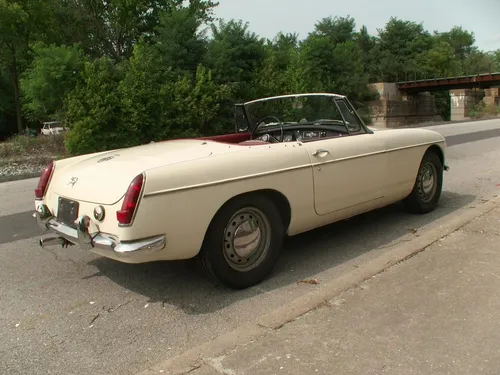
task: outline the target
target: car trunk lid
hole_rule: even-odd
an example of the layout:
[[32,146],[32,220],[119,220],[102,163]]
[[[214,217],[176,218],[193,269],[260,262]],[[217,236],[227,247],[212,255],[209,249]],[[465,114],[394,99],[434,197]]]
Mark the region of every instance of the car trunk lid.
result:
[[57,167],[51,183],[51,187],[55,193],[63,197],[83,201],[101,204],[114,204],[122,198],[131,182],[136,176],[146,170],[166,165],[174,164],[207,157],[213,152],[212,148],[205,142],[197,140],[178,140],[173,141],[154,143],[146,145],[112,151],[87,158],[57,173]]

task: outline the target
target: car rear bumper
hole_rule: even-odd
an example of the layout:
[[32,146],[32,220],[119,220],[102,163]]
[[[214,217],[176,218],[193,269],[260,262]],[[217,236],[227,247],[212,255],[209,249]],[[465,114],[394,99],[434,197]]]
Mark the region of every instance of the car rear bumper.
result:
[[116,256],[123,257],[130,257],[140,254],[156,252],[163,250],[166,245],[166,235],[161,235],[144,239],[122,242],[115,236],[104,233],[89,233],[89,229],[90,218],[85,215],[80,216],[75,222],[75,228],[71,227],[60,222],[53,216],[48,207],[44,204],[39,204],[36,211],[33,216],[36,218],[38,226],[42,229],[50,231],[58,235],[58,237],[52,237],[41,239],[39,243],[41,247],[56,245],[79,245],[82,249],[87,250],[99,249],[111,252]]

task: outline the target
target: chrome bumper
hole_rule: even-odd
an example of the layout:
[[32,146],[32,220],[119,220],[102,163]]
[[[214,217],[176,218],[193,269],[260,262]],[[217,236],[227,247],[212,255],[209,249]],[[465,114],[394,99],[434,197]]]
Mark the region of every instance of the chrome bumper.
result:
[[97,248],[111,251],[120,256],[131,256],[140,253],[146,253],[160,251],[166,246],[166,236],[163,235],[140,240],[121,242],[115,237],[101,232],[93,234],[89,233],[89,228],[90,218],[86,215],[82,215],[75,221],[76,229],[59,222],[52,214],[49,209],[45,204],[39,204],[33,216],[35,217],[38,225],[41,229],[48,230],[56,233],[60,237],[52,237],[40,240],[40,246],[63,245],[75,244],[86,250]]

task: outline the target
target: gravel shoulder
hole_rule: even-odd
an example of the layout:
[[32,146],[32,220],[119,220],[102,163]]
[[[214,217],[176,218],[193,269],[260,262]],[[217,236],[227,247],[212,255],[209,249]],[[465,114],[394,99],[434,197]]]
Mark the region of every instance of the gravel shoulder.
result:
[[36,177],[40,175],[43,169],[51,160],[63,158],[67,156],[64,146],[64,140],[63,136],[40,136],[36,137],[22,136],[16,136],[6,142],[0,143],[0,183],[5,182]]

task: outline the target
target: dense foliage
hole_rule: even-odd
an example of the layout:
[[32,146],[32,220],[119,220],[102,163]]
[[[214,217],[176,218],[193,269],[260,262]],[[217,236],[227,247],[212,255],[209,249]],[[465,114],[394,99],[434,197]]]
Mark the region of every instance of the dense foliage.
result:
[[364,26],[358,29],[352,17],[328,17],[321,20],[303,41],[295,34],[279,34],[271,41],[254,34],[244,22],[232,20],[215,20],[212,13],[218,4],[210,0],[43,0],[0,0],[0,137],[23,131],[26,126],[39,127],[41,122],[53,119],[64,120],[72,129],[66,140],[67,149],[74,154],[140,144],[161,139],[221,133],[233,129],[232,106],[234,102],[263,96],[311,91],[341,92],[357,103],[372,99],[367,83],[495,71],[500,71],[500,51],[484,52],[475,47],[474,34],[457,26],[445,33],[428,33],[421,24],[393,18],[373,37]]

